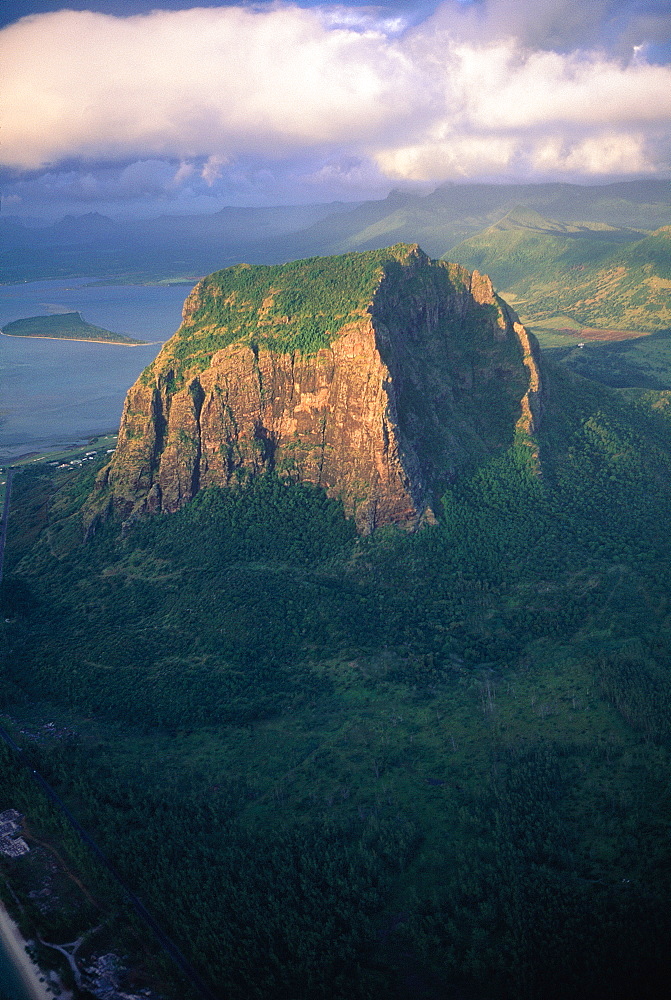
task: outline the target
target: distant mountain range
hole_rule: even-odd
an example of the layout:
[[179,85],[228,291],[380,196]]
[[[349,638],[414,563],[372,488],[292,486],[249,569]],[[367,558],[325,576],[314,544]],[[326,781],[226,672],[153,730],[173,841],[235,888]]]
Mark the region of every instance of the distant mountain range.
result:
[[348,205],[332,203],[328,205],[318,205],[260,208],[226,208],[214,214],[186,216],[164,216],[141,220],[114,220],[97,213],[66,217],[58,222],[40,227],[11,218],[0,220],[0,282],[8,282],[67,277],[93,277],[123,280],[151,281],[174,277],[198,277],[221,267],[247,259],[269,261],[277,254],[276,246],[288,235],[303,229],[324,218],[351,209]]
[[427,196],[393,191],[384,201],[366,202],[348,211],[321,220],[293,238],[297,257],[309,252],[337,253],[352,250],[376,249],[396,241],[417,242],[431,256],[441,256],[463,240],[496,223],[513,210],[522,206],[564,222],[582,221],[650,231],[671,223],[671,181],[645,181],[597,186],[582,186],[566,184],[445,184]]
[[[540,226],[540,236],[547,237],[549,232],[576,251],[607,257],[609,241],[620,246],[639,235],[671,224],[671,181],[648,180],[589,186],[565,184],[447,184],[426,195],[393,191],[386,199],[351,205],[341,203],[265,208],[228,208],[207,216],[163,216],[150,220],[118,221],[96,214],[69,217],[43,228],[11,217],[0,221],[0,281],[6,282],[89,275],[108,279],[145,281],[173,277],[197,277],[240,261],[272,264],[317,255],[329,255],[355,250],[378,249],[397,242],[418,243],[430,256],[439,257],[482,231],[500,225],[534,232],[536,214],[555,221]],[[532,212],[525,224],[521,209]]]

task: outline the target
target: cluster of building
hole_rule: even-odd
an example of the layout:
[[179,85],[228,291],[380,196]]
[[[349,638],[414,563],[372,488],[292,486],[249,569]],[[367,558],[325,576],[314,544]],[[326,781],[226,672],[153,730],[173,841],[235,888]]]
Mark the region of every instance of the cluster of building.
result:
[[27,844],[20,836],[16,836],[21,832],[22,826],[21,821],[24,817],[17,810],[9,808],[0,814],[0,854],[14,858],[25,854],[30,850]]
[[98,1000],[160,1000],[149,988],[142,988],[137,992],[127,992],[122,988],[121,983],[126,977],[126,970],[123,962],[116,954],[111,953],[94,958],[91,964],[85,969],[84,986]]
[[[49,463],[52,466],[61,469],[69,469],[67,468],[82,466],[87,461],[93,461],[98,455],[98,451],[88,451],[83,458],[77,458],[62,463],[56,462]],[[113,454],[115,450],[114,447],[106,450],[105,454],[109,455]]]

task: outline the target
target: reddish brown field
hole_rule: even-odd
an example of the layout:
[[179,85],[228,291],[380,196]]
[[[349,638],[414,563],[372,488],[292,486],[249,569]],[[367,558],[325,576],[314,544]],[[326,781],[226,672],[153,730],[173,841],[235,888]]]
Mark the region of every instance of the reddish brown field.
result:
[[649,335],[650,331],[633,331],[609,329],[588,328],[584,328],[580,330],[568,329],[561,329],[553,331],[555,333],[574,337],[576,341],[605,341],[614,342],[637,338]]

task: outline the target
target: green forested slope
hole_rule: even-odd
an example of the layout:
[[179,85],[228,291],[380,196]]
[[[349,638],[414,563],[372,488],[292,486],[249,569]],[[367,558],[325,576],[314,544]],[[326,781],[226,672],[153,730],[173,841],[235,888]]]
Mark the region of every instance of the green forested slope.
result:
[[[441,521],[411,536],[392,530],[359,539],[337,504],[313,489],[265,477],[235,491],[205,491],[176,514],[142,521],[122,536],[112,523],[82,547],[73,514],[92,484],[73,475],[54,483],[52,469],[35,468],[16,478],[3,606],[3,722],[102,844],[114,862],[221,998],[466,997],[480,998],[651,997],[667,973],[671,890],[668,862],[671,766],[669,616],[671,492],[670,393],[651,391],[618,393],[549,365],[541,476],[534,475],[524,446],[500,456],[445,494]],[[67,837],[7,759],[0,778],[3,798],[37,817],[46,835]],[[158,959],[152,973],[167,996],[186,996]],[[26,736],[49,718],[70,736]],[[80,869],[93,881],[93,865],[71,844]],[[120,906],[110,891],[107,912]]]
[[576,219],[584,220],[583,228],[609,227],[648,230],[671,224],[671,186],[668,181],[634,181],[607,185],[539,184],[445,184],[426,195],[394,190],[385,200],[367,202],[324,219],[286,239],[286,255],[294,257],[372,249],[397,241],[418,242],[433,257],[450,251],[449,260],[455,260],[450,249],[503,219],[509,213],[523,208],[569,225]]
[[542,325],[553,317],[562,316],[567,327],[573,322],[585,327],[640,331],[652,331],[671,328],[671,228],[666,226],[648,235],[585,223],[563,224],[543,218],[536,213],[518,209],[496,224],[450,250],[449,257],[469,268],[476,268],[489,274],[497,287],[509,296],[525,322]]
[[493,225],[464,241],[450,251],[450,259],[470,262],[468,266],[490,275],[499,288],[507,289],[533,274],[546,274],[559,268],[566,270],[607,259],[626,242],[638,239],[644,234],[597,223],[561,223],[522,206],[518,206]]

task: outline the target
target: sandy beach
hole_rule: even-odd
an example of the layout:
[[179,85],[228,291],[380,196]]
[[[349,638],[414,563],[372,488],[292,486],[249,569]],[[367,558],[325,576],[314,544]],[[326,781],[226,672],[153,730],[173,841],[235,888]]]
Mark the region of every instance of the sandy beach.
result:
[[0,936],[16,970],[24,985],[27,996],[34,1000],[53,1000],[53,994],[47,990],[45,982],[40,982],[40,977],[45,978],[38,967],[31,960],[25,950],[26,944],[17,926],[7,912],[4,906],[0,901]]
[[117,346],[127,346],[131,347],[150,346],[164,342],[160,341],[149,342],[147,341],[140,341],[136,343],[129,343],[125,341],[103,340],[98,340],[90,338],[62,337],[53,337],[38,335],[21,335],[7,334],[0,330],[0,335],[12,339],[45,340],[52,340],[82,343],[86,343],[107,344]]

